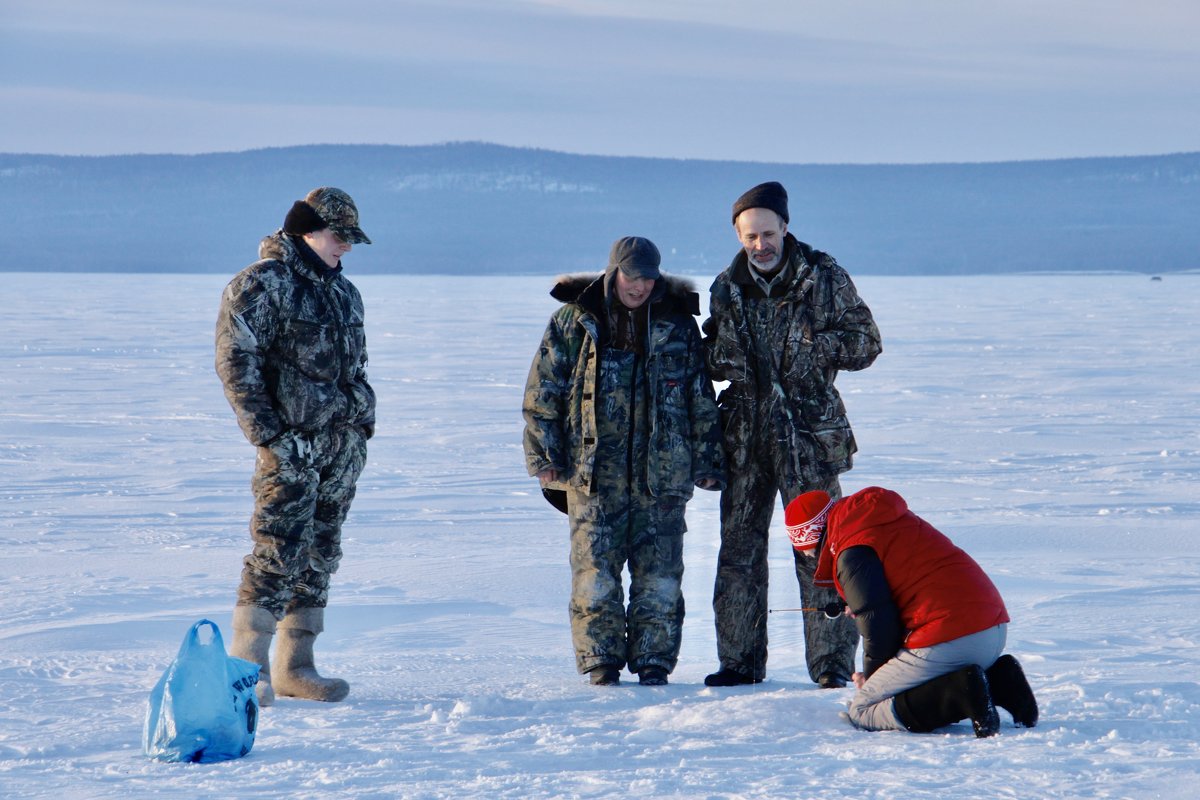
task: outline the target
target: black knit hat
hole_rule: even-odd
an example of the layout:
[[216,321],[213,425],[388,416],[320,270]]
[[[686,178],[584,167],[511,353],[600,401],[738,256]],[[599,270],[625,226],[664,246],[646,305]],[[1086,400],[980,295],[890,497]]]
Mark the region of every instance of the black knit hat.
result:
[[780,183],[772,181],[760,184],[747,191],[737,199],[733,205],[732,214],[732,219],[735,224],[738,215],[749,208],[765,208],[776,212],[785,224],[790,221],[788,211],[788,198],[786,190]]

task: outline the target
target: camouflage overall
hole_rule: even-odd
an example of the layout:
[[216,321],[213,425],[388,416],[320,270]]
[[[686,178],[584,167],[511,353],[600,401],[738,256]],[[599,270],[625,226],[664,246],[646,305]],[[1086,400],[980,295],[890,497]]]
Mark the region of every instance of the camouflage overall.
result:
[[[649,304],[643,354],[613,346],[608,332],[606,275],[567,276],[557,283],[551,295],[565,303],[551,318],[530,369],[523,406],[525,463],[531,476],[553,469],[559,476],[551,488],[565,493],[572,537],[571,560],[573,590],[569,608],[578,667],[583,673],[601,665],[628,665],[635,673],[654,665],[671,671],[677,660],[684,607],[680,590],[685,506],[700,482],[724,486],[724,457],[715,395],[704,365],[704,350],[695,317],[699,312],[699,298],[686,281],[664,275]],[[622,569],[627,563],[631,577],[628,610],[623,596]]]
[[[712,379],[730,381],[720,396],[729,479],[721,501],[721,542],[713,599],[720,665],[762,680],[767,656],[768,532],[778,496],[785,505],[802,492],[819,489],[840,497],[839,474],[850,469],[856,446],[842,400],[833,383],[838,371],[866,369],[881,352],[879,331],[848,275],[833,258],[786,235],[784,255],[791,278],[766,297],[750,276],[744,252],[712,284],[710,318],[703,323]],[[858,637],[853,621],[844,616],[831,621],[819,612],[805,612],[806,665],[814,682],[827,671],[848,679],[852,673]],[[813,588],[810,560],[796,556],[795,569],[804,607],[817,607],[837,599],[835,592]]]
[[[649,437],[646,396],[646,374],[642,360],[634,353],[605,348],[600,358],[597,413],[598,445],[595,460],[596,492],[588,494],[572,490],[568,494],[571,540],[572,594],[569,609],[578,670],[583,673],[602,665],[621,667],[627,663],[634,673],[654,665],[673,671],[680,648],[684,603],[681,588],[685,501],[673,497],[657,499],[650,494],[642,470],[635,467],[646,463]],[[621,571],[627,562],[630,574],[629,610],[625,608]]]
[[260,260],[240,272],[224,290],[216,327],[216,369],[245,436],[258,449],[252,487],[256,503],[250,526],[254,550],[245,558],[237,604],[264,607],[279,619],[293,609],[326,607],[329,580],[341,557],[341,527],[347,515],[366,456],[366,440],[374,433],[375,395],[367,379],[363,304],[357,288],[336,269],[325,268],[303,242],[278,231],[260,243]]
[[[767,658],[768,576],[769,529],[777,495],[782,498],[784,506],[801,493],[821,488],[835,498],[842,496],[836,475],[822,482],[778,489],[776,466],[779,462],[778,453],[760,452],[759,468],[733,474],[721,500],[722,539],[714,592],[718,653],[722,665],[762,680]],[[803,611],[806,664],[813,681],[828,671],[848,678],[854,671],[854,660],[859,638],[853,619],[844,616],[831,621],[820,611]],[[802,607],[815,609],[839,600],[836,591],[813,586],[814,560],[793,552],[796,577],[800,588]]]
[[366,435],[360,428],[348,427],[339,429],[329,428],[314,434],[288,433],[257,450],[256,469],[252,483],[255,505],[250,527],[254,550],[244,558],[238,604],[257,605],[273,612],[277,619],[294,609],[327,606],[330,577],[337,570],[342,555],[341,529],[355,495],[356,482],[366,463]]

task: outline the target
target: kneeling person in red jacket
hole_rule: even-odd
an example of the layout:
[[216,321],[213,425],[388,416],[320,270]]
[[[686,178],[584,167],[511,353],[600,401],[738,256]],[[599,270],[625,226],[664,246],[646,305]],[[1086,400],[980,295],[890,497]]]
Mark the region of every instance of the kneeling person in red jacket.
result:
[[836,502],[820,490],[799,495],[786,509],[787,530],[796,550],[817,560],[814,584],[835,587],[853,616],[863,640],[864,672],[853,675],[857,691],[849,706],[849,721],[859,729],[927,732],[969,717],[978,737],[992,736],[1000,727],[995,705],[1007,710],[1019,726],[1034,727],[1039,716],[1036,701],[1017,659],[1003,653],[1009,617],[998,590],[976,561],[912,511],[898,493],[872,486]]

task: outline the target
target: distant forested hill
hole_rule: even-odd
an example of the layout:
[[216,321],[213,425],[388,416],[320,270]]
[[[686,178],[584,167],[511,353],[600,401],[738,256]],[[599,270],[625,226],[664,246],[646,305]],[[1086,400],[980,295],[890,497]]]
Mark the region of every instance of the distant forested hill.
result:
[[1200,268],[1200,154],[977,164],[919,165],[807,165],[587,156],[469,143],[430,146],[309,146],[202,155],[79,157],[0,154],[0,271],[234,272],[255,259],[259,239],[279,227],[290,204],[316,185],[336,185],[354,196],[373,245],[356,247],[347,267],[358,273],[536,274],[602,268],[612,240],[624,235],[646,235],[659,245],[670,271],[708,276],[726,265],[738,246],[729,222],[730,203],[745,189],[763,180],[780,180],[791,194],[791,231],[799,238],[832,254],[854,274],[957,274],[1052,270],[1127,270],[1159,272]]

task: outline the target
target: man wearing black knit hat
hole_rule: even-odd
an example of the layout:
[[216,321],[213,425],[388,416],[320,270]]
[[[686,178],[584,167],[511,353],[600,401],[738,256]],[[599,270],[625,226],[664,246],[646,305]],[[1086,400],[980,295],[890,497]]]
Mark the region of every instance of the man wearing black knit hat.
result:
[[[350,689],[344,680],[321,677],[314,668],[313,641],[323,630],[330,578],[341,558],[341,525],[346,518],[375,424],[375,395],[367,379],[363,304],[357,288],[342,275],[341,259],[355,244],[371,242],[359,226],[357,207],[343,190],[322,186],[291,206],[282,228],[261,241],[258,260],[238,274],[224,290],[216,330],[216,369],[245,437],[258,449],[253,486],[255,507],[251,522],[253,550],[244,560],[241,583],[233,616],[234,639],[229,653],[261,665],[257,694],[261,706],[270,705],[277,694],[326,701],[341,701]],[[268,655],[275,633],[280,634],[273,661]]]
[[[742,249],[711,286],[710,315],[703,325],[709,370],[713,380],[730,382],[719,398],[723,421],[728,481],[721,500],[721,546],[713,595],[720,669],[706,678],[707,686],[726,686],[757,683],[764,679],[767,649],[768,534],[777,494],[785,505],[803,492],[819,490],[840,498],[839,474],[850,469],[856,447],[844,406],[833,384],[838,371],[868,368],[881,351],[880,333],[849,277],[831,256],[795,239],[789,232],[788,194],[779,182],[767,182],[749,189],[733,204],[732,221]],[[852,621],[844,617],[828,618],[820,611],[804,612],[807,668],[813,681],[826,688],[842,688],[853,673],[858,634]],[[811,561],[797,556],[794,562],[804,607],[818,609],[837,599],[835,592],[814,587]]]

